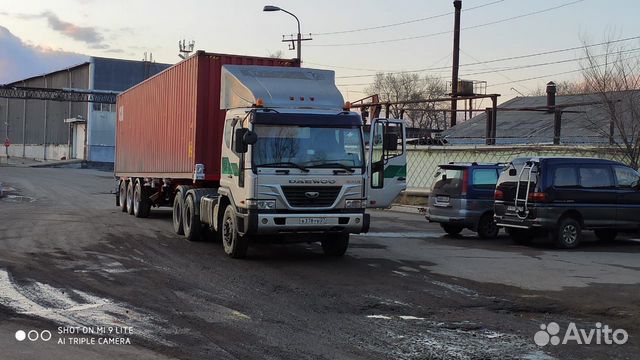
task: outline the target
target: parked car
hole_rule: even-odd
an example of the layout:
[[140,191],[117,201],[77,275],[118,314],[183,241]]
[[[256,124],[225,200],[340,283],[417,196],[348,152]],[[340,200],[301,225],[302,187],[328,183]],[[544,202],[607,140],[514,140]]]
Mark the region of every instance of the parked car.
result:
[[500,171],[506,164],[451,163],[439,166],[435,176],[436,180],[431,190],[429,198],[426,219],[431,222],[438,222],[447,233],[452,235],[459,234],[465,227],[478,233],[481,238],[494,238],[498,236],[499,229],[494,221],[493,206],[493,197],[496,184]]
[[620,231],[637,231],[640,225],[640,191],[639,184],[640,176],[637,171],[619,162],[599,159],[577,158],[536,158],[532,159],[515,159],[502,172],[498,181],[495,192],[495,218],[498,225],[504,227],[516,242],[529,243],[537,233],[546,233],[558,248],[575,248],[580,243],[583,230],[593,230],[599,240],[614,240]]

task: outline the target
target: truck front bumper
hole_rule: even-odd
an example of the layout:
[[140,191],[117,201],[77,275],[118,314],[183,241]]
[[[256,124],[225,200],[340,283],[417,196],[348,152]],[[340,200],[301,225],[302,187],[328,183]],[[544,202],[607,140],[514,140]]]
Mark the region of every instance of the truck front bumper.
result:
[[247,234],[282,234],[287,233],[291,234],[318,233],[365,233],[369,231],[370,215],[363,212],[353,213],[263,213],[250,211],[248,214],[242,214],[245,232]]

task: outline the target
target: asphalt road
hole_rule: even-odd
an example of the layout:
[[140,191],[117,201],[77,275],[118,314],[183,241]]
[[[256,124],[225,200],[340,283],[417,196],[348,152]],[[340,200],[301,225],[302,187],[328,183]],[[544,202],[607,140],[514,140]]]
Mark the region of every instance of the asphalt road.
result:
[[[246,261],[226,258],[220,243],[189,243],[172,232],[170,210],[154,210],[150,219],[138,219],[120,212],[114,203],[112,174],[93,170],[0,167],[0,179],[7,193],[0,201],[0,353],[2,359],[64,358],[74,359],[128,358],[309,359],[636,359],[640,349],[640,264],[640,242],[630,237],[610,243],[588,242],[575,251],[556,250],[542,241],[529,247],[512,244],[506,236],[487,242],[468,232],[452,238],[419,215],[387,211],[373,211],[372,230],[365,236],[353,236],[349,251],[343,259],[325,257],[317,244],[252,246]],[[595,328],[597,322],[626,331],[630,337],[625,345],[535,345],[534,336],[542,324],[554,321],[564,330],[572,322],[585,329]],[[32,337],[50,334],[51,340],[15,340],[20,329]],[[76,329],[94,334],[59,334]]]

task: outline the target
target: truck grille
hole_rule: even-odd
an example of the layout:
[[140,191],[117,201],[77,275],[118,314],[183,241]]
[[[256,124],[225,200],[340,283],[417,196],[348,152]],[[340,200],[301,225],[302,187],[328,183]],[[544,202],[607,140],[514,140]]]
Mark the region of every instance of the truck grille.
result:
[[340,191],[341,187],[337,186],[329,187],[307,186],[282,186],[282,189],[285,196],[290,205],[296,207],[329,207],[334,203]]

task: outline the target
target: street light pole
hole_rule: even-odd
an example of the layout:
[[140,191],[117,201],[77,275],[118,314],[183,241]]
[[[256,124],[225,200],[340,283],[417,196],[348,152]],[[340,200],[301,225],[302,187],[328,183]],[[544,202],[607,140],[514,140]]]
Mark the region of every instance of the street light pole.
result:
[[[300,22],[297,16],[290,12],[286,10],[279,7],[270,5],[265,5],[263,11],[267,12],[278,11],[282,11],[294,17],[297,22],[297,37],[296,39],[297,45],[295,45],[297,52],[297,58],[299,63],[302,64],[301,55],[301,48],[303,40],[312,40],[309,38],[303,39],[301,33],[301,27]],[[293,40],[282,40],[285,41],[289,41],[293,42]]]

